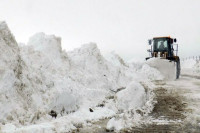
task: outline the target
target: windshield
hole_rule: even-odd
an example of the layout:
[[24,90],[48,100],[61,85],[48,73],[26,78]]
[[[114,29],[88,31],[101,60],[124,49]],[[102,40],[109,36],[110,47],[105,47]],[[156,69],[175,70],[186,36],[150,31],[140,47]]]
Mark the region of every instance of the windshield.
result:
[[168,39],[166,38],[160,38],[158,39],[154,39],[153,48],[154,48],[154,52],[167,52],[168,50]]

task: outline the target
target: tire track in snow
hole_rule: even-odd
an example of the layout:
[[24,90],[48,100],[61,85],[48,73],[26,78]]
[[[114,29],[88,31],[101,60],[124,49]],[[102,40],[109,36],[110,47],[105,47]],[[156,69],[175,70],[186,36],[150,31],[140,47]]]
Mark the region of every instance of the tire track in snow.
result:
[[186,111],[186,105],[187,105],[184,101],[184,97],[180,96],[177,90],[172,87],[167,86],[165,82],[161,81],[156,81],[155,83],[158,87],[157,86],[154,90],[155,96],[156,94],[155,101],[157,101],[157,103],[155,105],[153,110],[149,115],[151,118],[150,122],[148,122],[148,124],[141,125],[141,127],[133,127],[131,131],[129,132],[144,133],[148,133],[167,132],[179,132],[180,130],[180,126],[182,123],[182,122],[186,117],[184,112]]

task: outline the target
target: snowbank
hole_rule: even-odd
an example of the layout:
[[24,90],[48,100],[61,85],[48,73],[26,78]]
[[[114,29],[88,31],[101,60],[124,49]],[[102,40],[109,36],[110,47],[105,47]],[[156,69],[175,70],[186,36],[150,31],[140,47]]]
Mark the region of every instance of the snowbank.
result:
[[[21,73],[19,61],[20,60],[19,53],[19,49],[15,40],[15,39],[8,28],[5,22],[0,22],[0,76],[0,102],[0,123],[3,123],[7,117],[7,119],[12,119],[17,115],[12,111],[14,110],[18,110],[22,104],[22,103],[15,105],[16,101],[16,99],[14,98],[18,97],[19,94],[18,93],[19,88],[17,87],[19,84],[19,80],[16,78],[19,77]],[[16,114],[20,114],[19,112]]]
[[[61,105],[65,110],[66,112],[73,111],[78,109],[78,99],[72,89],[66,86],[70,83],[73,87],[73,81],[65,76],[69,67],[69,62],[66,58],[66,54],[60,50],[61,46],[59,40],[54,36],[44,36],[44,34],[36,35],[38,39],[35,44],[29,41],[31,45],[24,46],[19,48],[14,38],[10,32],[7,26],[4,22],[0,22],[0,41],[1,53],[0,60],[1,64],[0,93],[1,97],[0,98],[0,123],[3,124],[11,122],[17,126],[24,125],[28,125],[35,122],[42,117],[49,113],[50,110],[54,109],[59,112],[61,112]],[[51,57],[48,55],[57,53],[57,59]],[[39,45],[43,45],[43,43],[45,48],[37,49]],[[51,53],[46,51],[46,49],[53,52]],[[63,99],[62,100],[62,96],[68,96]],[[59,104],[55,103],[59,100]],[[49,41],[51,45],[48,46]],[[58,47],[56,50],[56,45]],[[53,44],[55,47],[52,47]]]
[[[148,81],[162,78],[157,70],[142,63],[139,65],[127,63],[119,56],[116,54],[112,53],[111,62],[110,62],[102,56],[100,51],[95,43],[84,44],[82,47],[69,52],[63,51],[61,45],[61,38],[53,35],[46,35],[43,33],[39,33],[31,37],[27,45],[20,45],[19,47],[4,21],[0,25],[0,83],[0,131],[9,132],[67,132],[77,128],[77,124],[87,124],[88,121],[95,121],[114,116],[120,113],[121,115],[129,118],[128,120],[134,121],[138,121],[137,117],[142,117],[136,113],[127,113],[131,111],[134,112],[138,109],[148,112],[151,111],[153,106],[151,90],[146,91],[140,82]],[[49,113],[52,111],[56,112],[57,118],[52,118]],[[126,118],[121,120],[126,122]]]

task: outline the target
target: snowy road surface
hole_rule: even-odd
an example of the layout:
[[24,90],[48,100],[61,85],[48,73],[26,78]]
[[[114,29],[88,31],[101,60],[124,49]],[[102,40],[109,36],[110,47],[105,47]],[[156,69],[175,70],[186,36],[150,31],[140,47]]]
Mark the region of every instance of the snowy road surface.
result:
[[[154,91],[156,95],[155,99],[157,102],[152,112],[149,116],[145,118],[146,122],[139,127],[134,127],[134,124],[132,129],[128,129],[121,132],[200,132],[200,125],[199,127],[200,119],[200,114],[199,110],[200,106],[200,80],[195,77],[189,76],[181,76],[181,78],[177,80],[173,81],[155,81],[156,86],[157,86],[154,90]],[[91,126],[85,127],[84,127],[78,131],[83,132],[99,132],[101,133],[106,132],[106,125],[108,121],[107,119],[92,124]]]

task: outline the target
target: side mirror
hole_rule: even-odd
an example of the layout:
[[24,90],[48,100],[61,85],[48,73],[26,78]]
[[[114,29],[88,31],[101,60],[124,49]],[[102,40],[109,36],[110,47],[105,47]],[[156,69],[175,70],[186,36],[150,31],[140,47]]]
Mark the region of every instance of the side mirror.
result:
[[152,44],[152,40],[148,40],[150,46]]
[[177,41],[175,37],[174,41],[176,44]]

